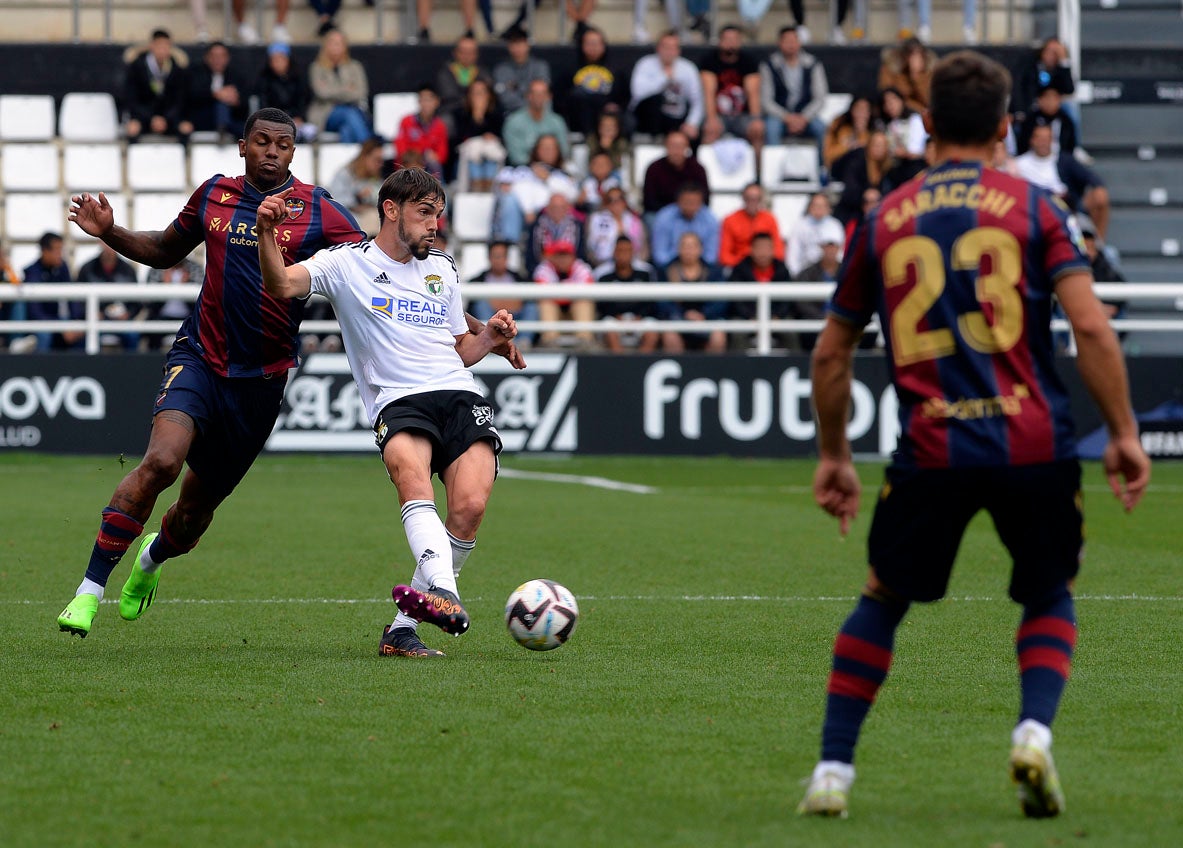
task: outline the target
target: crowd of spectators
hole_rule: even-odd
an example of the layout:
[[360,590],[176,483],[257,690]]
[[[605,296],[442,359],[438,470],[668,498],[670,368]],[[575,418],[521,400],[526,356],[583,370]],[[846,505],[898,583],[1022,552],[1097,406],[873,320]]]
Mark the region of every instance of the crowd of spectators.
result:
[[[696,66],[682,57],[678,32],[663,33],[627,76],[613,69],[604,33],[585,22],[577,34],[569,62],[552,65],[532,53],[526,33],[517,24],[505,31],[506,58],[486,67],[474,36],[461,36],[444,65],[428,71],[418,90],[418,107],[385,137],[377,135],[370,116],[368,79],[341,32],[326,25],[319,54],[306,72],[294,65],[286,42],[273,43],[258,74],[232,67],[225,44],[209,43],[199,65],[191,69],[164,31],[129,57],[125,101],[129,142],[146,133],[238,132],[249,108],[275,105],[294,115],[303,141],[334,132],[339,140],[360,143],[359,152],[326,185],[371,234],[378,226],[375,201],[382,178],[397,166],[422,166],[459,191],[492,194],[488,268],[464,268],[472,283],[536,281],[579,285],[652,281],[833,282],[848,236],[880,198],[927,167],[924,121],[935,54],[920,40],[909,37],[883,51],[878,77],[853,95],[847,111],[824,124],[820,114],[830,90],[823,62],[803,48],[800,28],[786,25],[768,56],[746,49],[741,26],[723,26],[714,49]],[[1089,229],[1103,245],[1109,217],[1107,191],[1080,148],[1076,115],[1065,104],[1073,88],[1062,45],[1050,38],[1016,78],[1013,134],[999,148],[996,165],[1044,187],[1090,218]],[[740,208],[720,219],[711,209],[711,185],[696,152],[699,145],[725,142],[753,147],[790,143],[818,147],[822,190],[810,195],[804,216],[781,224],[759,179],[742,188]],[[513,302],[519,317],[586,322],[608,317],[630,320],[752,318],[753,302],[607,302],[578,297],[574,288],[570,299]],[[642,324],[635,333],[549,332],[523,341],[614,350],[720,350],[749,344],[741,334],[662,332]],[[50,240],[41,259],[22,274],[27,281],[70,278]],[[821,318],[821,303],[783,301],[773,307],[777,318]],[[663,143],[665,154],[635,174],[629,172],[633,144]],[[106,253],[79,271],[79,279],[119,279]],[[476,284],[468,291],[477,317],[507,303],[483,300]],[[801,332],[779,339],[794,349],[809,350],[814,334]],[[74,347],[79,339],[62,335],[37,339],[41,348]],[[118,304],[109,317],[146,314],[131,304]],[[73,316],[62,304],[40,304],[39,313]],[[575,161],[573,139],[587,158]]]

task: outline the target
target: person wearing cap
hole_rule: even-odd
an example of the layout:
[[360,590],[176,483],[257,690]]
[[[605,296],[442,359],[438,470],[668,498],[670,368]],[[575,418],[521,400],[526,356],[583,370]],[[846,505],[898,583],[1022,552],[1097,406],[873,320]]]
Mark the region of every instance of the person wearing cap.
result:
[[[536,283],[558,283],[574,285],[586,285],[595,283],[594,270],[576,256],[576,244],[567,240],[554,240],[545,247],[543,261],[534,269],[533,278]],[[594,301],[586,299],[539,299],[538,304],[540,319],[545,322],[557,322],[565,318],[580,322],[594,321],[596,316]],[[596,347],[594,335],[591,331],[581,330],[574,333],[576,345],[584,350]],[[554,330],[547,330],[540,335],[539,344],[543,347],[554,347],[560,342],[561,334]]]
[[584,253],[582,220],[574,214],[570,199],[563,193],[555,192],[550,197],[546,205],[539,213],[530,230],[526,245],[525,258],[527,268],[534,267],[547,253],[548,247],[555,243],[571,244],[577,256],[582,257]]
[[549,63],[543,59],[530,55],[530,46],[527,34],[522,28],[512,27],[504,33],[508,57],[494,66],[493,71],[494,90],[503,113],[509,114],[526,106],[526,94],[531,81],[540,80],[551,83],[552,78]]
[[[819,231],[820,256],[817,261],[807,266],[792,276],[795,282],[819,282],[836,283],[837,275],[843,256],[845,241],[845,230],[836,219],[830,218],[823,222]],[[790,315],[796,319],[809,319],[824,320],[826,311],[825,301],[796,301],[791,303]],[[811,351],[817,337],[817,333],[797,333],[797,341],[802,350]],[[866,332],[864,348],[874,343],[875,334]]]
[[841,230],[841,224],[832,214],[832,207],[828,196],[822,191],[811,196],[806,214],[793,227],[788,235],[785,261],[790,273],[795,277],[804,268],[816,262],[821,258],[823,234],[826,228],[836,224]]
[[291,116],[297,127],[297,142],[310,142],[315,139],[317,131],[316,125],[308,122],[306,116],[311,94],[308,82],[302,70],[292,61],[290,45],[284,42],[275,42],[268,47],[266,63],[257,76],[253,88],[254,95],[258,100],[258,108],[277,108]]

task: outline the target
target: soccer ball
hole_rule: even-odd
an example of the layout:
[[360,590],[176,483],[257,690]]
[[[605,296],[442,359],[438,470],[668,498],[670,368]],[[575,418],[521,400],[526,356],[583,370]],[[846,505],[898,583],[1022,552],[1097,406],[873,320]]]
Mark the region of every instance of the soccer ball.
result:
[[521,645],[531,650],[544,651],[555,649],[566,643],[576,626],[579,614],[576,599],[568,589],[553,581],[545,579],[535,579],[518,586],[507,600],[505,613],[507,627],[512,637]]

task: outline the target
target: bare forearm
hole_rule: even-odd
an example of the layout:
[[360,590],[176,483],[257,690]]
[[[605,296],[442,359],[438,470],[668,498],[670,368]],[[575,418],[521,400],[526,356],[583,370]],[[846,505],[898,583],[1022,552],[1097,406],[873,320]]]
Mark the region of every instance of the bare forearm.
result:
[[470,332],[457,343],[456,350],[466,368],[480,361],[493,350],[491,342],[486,333],[476,334]]
[[258,236],[258,251],[263,284],[268,293],[277,297],[290,297],[287,291],[288,285],[288,279],[278,244],[274,236],[274,231],[265,231],[260,228]]
[[120,254],[139,263],[160,269],[175,267],[193,248],[183,243],[166,238],[166,231],[134,231],[115,225],[101,239]]
[[812,354],[812,390],[819,452],[822,457],[843,460],[850,457],[850,447],[846,434],[853,376],[853,358],[859,330],[836,322],[831,318],[824,327]]
[[1129,400],[1128,379],[1124,362],[1116,335],[1107,324],[1087,333],[1077,333],[1077,366],[1086,387],[1101,413],[1110,434],[1115,437],[1137,435],[1137,425]]

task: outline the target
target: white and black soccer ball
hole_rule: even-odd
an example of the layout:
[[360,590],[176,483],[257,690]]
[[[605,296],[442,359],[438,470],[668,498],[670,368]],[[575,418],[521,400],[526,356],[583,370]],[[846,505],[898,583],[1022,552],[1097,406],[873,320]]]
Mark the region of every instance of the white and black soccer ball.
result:
[[518,586],[508,598],[505,613],[507,627],[512,637],[521,645],[531,650],[544,651],[555,649],[566,643],[575,629],[579,614],[578,606],[574,595],[565,587],[549,579],[535,579]]

